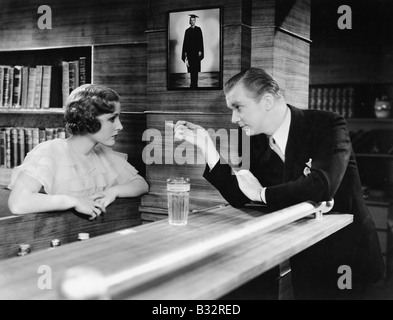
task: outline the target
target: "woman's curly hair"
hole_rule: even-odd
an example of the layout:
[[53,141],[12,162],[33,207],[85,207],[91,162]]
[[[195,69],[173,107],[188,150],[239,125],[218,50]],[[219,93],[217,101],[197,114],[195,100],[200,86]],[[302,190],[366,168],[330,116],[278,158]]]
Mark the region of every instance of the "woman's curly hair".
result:
[[66,129],[73,135],[81,135],[87,133],[93,134],[99,131],[101,127],[101,124],[97,117],[103,114],[109,113],[113,113],[115,109],[115,102],[119,102],[120,98],[118,94],[113,90],[101,85],[89,84],[85,84],[72,91],[67,100],[65,113]]

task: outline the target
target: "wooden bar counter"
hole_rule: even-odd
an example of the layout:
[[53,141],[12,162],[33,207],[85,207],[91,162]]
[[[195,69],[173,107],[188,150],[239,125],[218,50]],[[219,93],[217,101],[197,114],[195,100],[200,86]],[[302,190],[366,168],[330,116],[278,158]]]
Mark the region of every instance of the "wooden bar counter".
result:
[[[100,276],[93,279],[92,287],[97,286],[99,281],[105,287],[106,297],[113,299],[217,299],[250,280],[288,259],[292,256],[344,227],[352,222],[352,215],[328,213],[317,219],[310,215],[277,228],[276,222],[284,217],[286,209],[268,214],[265,207],[253,207],[237,209],[227,205],[217,207],[190,214],[187,226],[172,226],[165,220],[132,228],[93,238],[86,241],[73,243],[50,250],[33,253],[26,256],[8,259],[0,262],[0,299],[63,299],[60,288],[67,288],[67,272],[83,267],[96,272]],[[273,223],[268,222],[264,233],[254,227],[264,219],[270,216],[277,221]],[[51,275],[51,288],[39,288],[40,278]],[[50,269],[50,274],[39,272],[43,266]],[[86,270],[85,284],[90,275]]]

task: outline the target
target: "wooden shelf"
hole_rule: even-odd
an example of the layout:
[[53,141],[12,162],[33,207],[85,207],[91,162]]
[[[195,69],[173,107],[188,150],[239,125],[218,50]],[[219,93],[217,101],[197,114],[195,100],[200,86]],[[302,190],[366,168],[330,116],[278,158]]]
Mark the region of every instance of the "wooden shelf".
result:
[[0,108],[0,113],[13,114],[64,114],[64,110],[63,108],[59,108],[39,109],[29,109],[9,108]]
[[385,207],[388,207],[393,205],[393,199],[385,198],[376,198],[368,197],[370,198],[366,198],[365,201],[367,205],[373,205]]
[[367,122],[367,123],[371,122],[378,123],[392,123],[393,125],[393,118],[346,118],[344,119],[348,122],[357,122],[362,123]]
[[356,153],[355,156],[358,157],[376,158],[387,159],[393,159],[393,155],[387,154],[376,154],[360,153]]

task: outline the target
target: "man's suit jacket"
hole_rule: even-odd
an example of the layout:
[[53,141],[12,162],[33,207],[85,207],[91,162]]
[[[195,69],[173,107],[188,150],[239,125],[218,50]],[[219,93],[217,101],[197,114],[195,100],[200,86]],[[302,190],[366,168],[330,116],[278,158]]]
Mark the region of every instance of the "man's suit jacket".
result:
[[[319,202],[334,199],[333,212],[354,214],[354,222],[340,231],[295,256],[291,260],[293,285],[296,298],[315,299],[335,298],[343,293],[336,285],[339,278],[338,268],[342,265],[351,266],[353,290],[358,290],[382,278],[384,267],[380,246],[373,221],[363,199],[359,175],[345,120],[335,113],[313,110],[302,110],[289,106],[291,113],[291,121],[285,156],[285,165],[269,146],[266,135],[262,134],[251,137],[249,154],[250,160],[250,170],[266,189],[266,203],[275,210],[308,200]],[[241,207],[250,201],[239,189],[236,176],[232,174],[230,166],[221,160],[211,171],[207,165],[203,176],[219,190],[222,195],[232,206]],[[311,169],[309,174],[304,169],[311,158]]]

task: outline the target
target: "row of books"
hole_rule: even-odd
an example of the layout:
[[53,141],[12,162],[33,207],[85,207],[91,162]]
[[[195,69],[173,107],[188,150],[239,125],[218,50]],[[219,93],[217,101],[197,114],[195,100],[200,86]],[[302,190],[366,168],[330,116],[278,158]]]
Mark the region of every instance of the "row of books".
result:
[[49,140],[57,138],[67,139],[68,135],[63,127],[55,128],[33,128],[11,127],[0,127],[0,167],[7,168],[12,168],[21,164],[28,152],[40,143]]
[[329,111],[337,113],[344,117],[349,118],[353,117],[354,111],[354,99],[355,91],[352,86],[339,87],[321,86],[311,86],[309,93],[309,108],[313,109]]
[[69,61],[62,61],[62,98],[63,106],[65,106],[67,99],[69,95],[73,90],[81,85],[86,84],[86,57],[80,57],[79,60]]
[[41,108],[45,109],[49,108],[50,102],[51,79],[52,73],[52,66],[46,65],[37,65],[36,67],[18,66],[12,66],[0,65],[0,107],[5,108]]
[[[35,67],[15,65],[17,66],[0,65],[0,108],[44,109],[50,108],[52,103],[56,103],[64,105],[67,98],[72,90],[81,85],[86,83],[86,57],[81,57],[77,60],[69,61],[62,61],[61,67],[46,65],[36,65]],[[62,98],[57,102],[51,101],[52,93],[59,94],[61,89]],[[55,71],[61,78],[61,84],[57,85],[57,81],[53,81]]]

